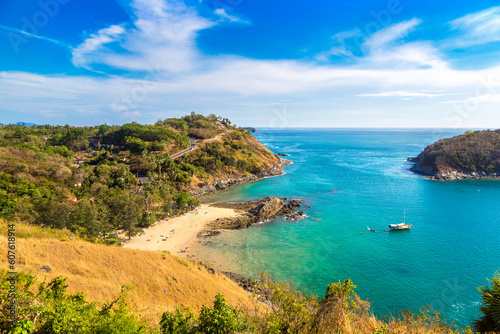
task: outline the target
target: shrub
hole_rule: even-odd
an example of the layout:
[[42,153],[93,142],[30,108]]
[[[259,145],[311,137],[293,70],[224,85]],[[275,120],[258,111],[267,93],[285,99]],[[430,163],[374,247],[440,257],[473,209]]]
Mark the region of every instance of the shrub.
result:
[[480,310],[485,315],[474,322],[474,327],[476,331],[483,332],[500,332],[500,272],[496,271],[493,278],[494,279],[490,280],[491,285],[479,287],[478,289],[481,294],[481,299],[483,300],[483,304]]
[[187,334],[194,333],[194,326],[195,316],[189,308],[183,309],[177,306],[174,313],[168,312],[163,313],[160,323],[160,329],[162,334]]
[[223,296],[219,293],[214,301],[213,310],[205,306],[201,309],[199,320],[198,330],[200,333],[211,334],[228,334],[237,331],[245,330],[245,321],[241,316],[241,312],[227,305]]

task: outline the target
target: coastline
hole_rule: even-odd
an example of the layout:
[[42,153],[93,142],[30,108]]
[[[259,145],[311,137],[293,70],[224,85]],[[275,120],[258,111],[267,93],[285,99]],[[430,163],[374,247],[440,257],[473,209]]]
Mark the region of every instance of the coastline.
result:
[[222,191],[234,186],[246,183],[258,181],[268,177],[279,176],[283,174],[283,168],[288,165],[293,163],[290,160],[284,159],[276,155],[279,160],[274,166],[267,170],[257,174],[246,175],[236,178],[228,178],[220,180],[214,183],[208,185],[196,190],[191,190],[190,194],[195,197],[198,197],[207,195]]
[[186,255],[188,250],[196,241],[198,234],[206,228],[206,226],[217,219],[237,217],[240,213],[233,209],[213,207],[207,204],[203,204],[196,209],[181,216],[159,221],[154,225],[146,229],[144,229],[145,233],[131,238],[131,240],[124,243],[123,247],[133,249],[155,251],[166,251],[176,255]]
[[[199,235],[203,232],[205,232],[217,222],[224,221],[238,221],[241,219],[249,219],[245,216],[247,213],[245,209],[229,205],[217,206],[216,203],[206,203],[201,205],[196,209],[178,217],[168,218],[157,222],[151,227],[144,229],[144,233],[134,237],[129,240],[124,241],[123,247],[132,249],[156,251],[166,251],[170,253],[188,258],[197,258],[192,252],[189,256],[189,251],[195,244],[199,243]],[[280,160],[273,167],[256,175],[248,175],[238,178],[230,178],[218,181],[195,191],[191,191],[191,195],[197,197],[206,195],[225,190],[233,186],[245,183],[258,181],[267,177],[278,176],[283,174],[283,168],[293,162],[275,155]],[[220,227],[217,229],[235,229],[237,228]],[[279,202],[281,204],[280,210],[284,204],[284,199]],[[279,210],[274,210],[274,215],[277,215]],[[262,200],[266,202],[267,198]]]
[[410,169],[414,173],[425,176],[425,178],[430,180],[445,181],[459,180],[470,179],[481,179],[500,180],[500,173],[487,173],[483,171],[475,172],[449,171],[451,172],[441,173],[437,172],[427,169],[422,168],[416,161],[409,160],[413,158],[409,158],[408,161],[415,163]]

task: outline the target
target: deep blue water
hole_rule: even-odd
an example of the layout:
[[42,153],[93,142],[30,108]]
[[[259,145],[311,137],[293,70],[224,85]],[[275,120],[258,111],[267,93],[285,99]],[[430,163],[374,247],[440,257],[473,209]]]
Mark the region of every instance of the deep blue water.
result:
[[[476,286],[485,285],[495,270],[500,269],[500,210],[497,202],[500,198],[500,182],[493,180],[439,182],[428,180],[409,171],[410,164],[405,158],[415,156],[427,146],[438,139],[463,133],[463,129],[437,132],[432,130],[415,130],[259,129],[255,136],[275,153],[288,153],[293,164],[285,168],[285,175],[243,185],[210,197],[211,200],[248,200],[265,196],[296,197],[303,199],[311,208],[306,210],[308,217],[296,223],[278,220],[258,225],[242,231],[232,231],[214,239],[215,245],[205,247],[205,251],[218,255],[235,270],[251,277],[264,270],[279,280],[291,279],[301,290],[322,296],[329,283],[350,278],[357,286],[357,292],[364,299],[372,302],[372,308],[377,315],[392,314],[405,309],[415,310],[428,304],[445,315],[448,320],[466,327],[479,313],[480,297]],[[411,231],[383,232],[389,223],[401,223],[406,209],[406,222],[414,225]],[[367,227],[375,229],[375,233],[368,231]]]

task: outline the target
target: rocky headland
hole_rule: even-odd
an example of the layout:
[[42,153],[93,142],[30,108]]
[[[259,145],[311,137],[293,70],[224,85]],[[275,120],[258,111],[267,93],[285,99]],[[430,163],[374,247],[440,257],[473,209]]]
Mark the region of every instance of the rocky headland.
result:
[[452,170],[441,172],[435,171],[421,167],[418,162],[418,158],[409,158],[406,160],[415,164],[409,169],[413,172],[424,176],[428,179],[432,180],[447,181],[451,180],[474,179],[486,178],[489,179],[500,179],[500,173],[494,172],[489,173],[482,171],[476,171],[472,172],[464,171]]
[[229,178],[217,181],[214,183],[205,186],[199,189],[190,191],[190,195],[198,197],[214,193],[223,190],[227,189],[233,186],[249,182],[254,182],[262,179],[267,177],[278,176],[283,174],[283,168],[287,165],[291,164],[292,162],[277,156],[278,162],[271,168],[260,173],[256,174],[245,175],[237,178]]
[[417,157],[409,158],[407,160],[414,163],[410,170],[414,172],[425,176],[429,179],[438,180],[453,180],[486,178],[491,179],[500,179],[500,128],[499,130],[467,131],[463,134],[448,138],[441,139],[425,148]]

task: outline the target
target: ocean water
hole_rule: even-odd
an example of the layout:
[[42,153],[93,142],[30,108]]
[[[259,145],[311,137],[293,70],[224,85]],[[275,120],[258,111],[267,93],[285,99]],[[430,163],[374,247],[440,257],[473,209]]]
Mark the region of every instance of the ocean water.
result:
[[[428,145],[439,139],[463,133],[463,130],[416,130],[268,129],[259,129],[255,136],[275,153],[287,153],[293,164],[285,167],[285,175],[239,186],[207,198],[212,201],[237,201],[273,196],[303,199],[312,208],[306,209],[307,217],[299,222],[288,222],[278,219],[240,231],[230,231],[211,239],[211,244],[201,247],[201,253],[216,259],[221,268],[235,271],[249,277],[256,277],[257,273],[265,270],[278,280],[291,279],[301,291],[323,296],[329,283],[350,278],[355,284],[360,297],[371,302],[372,309],[379,316],[393,314],[406,309],[417,310],[427,304],[444,314],[447,320],[464,327],[479,315],[480,299],[477,287],[488,283],[495,270],[500,269],[500,180],[474,180],[441,182],[428,180],[409,171],[411,165],[406,158],[415,156]],[[388,224],[403,222],[405,210],[407,222],[415,227],[409,231],[384,232]],[[367,227],[377,230],[371,233]]]

